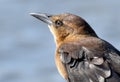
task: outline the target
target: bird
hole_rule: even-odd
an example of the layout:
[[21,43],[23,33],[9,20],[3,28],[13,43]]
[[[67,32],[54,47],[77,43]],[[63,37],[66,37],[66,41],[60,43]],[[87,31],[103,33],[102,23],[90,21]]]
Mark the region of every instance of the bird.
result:
[[58,70],[60,74],[66,81],[67,82],[120,82],[120,51],[118,50],[112,45],[108,42],[100,38],[93,29],[87,22],[86,20],[81,17],[80,16],[69,13],[51,14],[46,13],[42,13],[38,12],[39,13],[30,13],[32,16],[46,23],[48,26],[54,38],[55,44],[56,44],[55,55],[55,63]]

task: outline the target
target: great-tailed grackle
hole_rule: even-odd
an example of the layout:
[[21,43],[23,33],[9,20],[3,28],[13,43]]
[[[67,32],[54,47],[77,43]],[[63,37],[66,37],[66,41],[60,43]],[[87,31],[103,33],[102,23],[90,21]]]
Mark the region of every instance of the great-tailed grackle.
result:
[[80,17],[73,14],[67,13],[59,14],[55,15],[51,15],[44,13],[31,13],[31,15],[48,24],[49,28],[53,35],[55,40],[56,45],[56,49],[55,58],[56,65],[60,74],[65,78],[67,82],[120,82],[120,52],[109,43],[106,41],[98,37],[94,30],[91,27],[84,19]]

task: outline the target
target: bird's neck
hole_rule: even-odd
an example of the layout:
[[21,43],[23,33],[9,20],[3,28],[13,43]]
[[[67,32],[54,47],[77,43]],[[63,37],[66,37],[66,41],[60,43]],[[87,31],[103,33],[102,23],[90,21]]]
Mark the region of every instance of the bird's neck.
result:
[[55,41],[57,47],[63,43],[73,41],[81,41],[79,40],[83,39],[87,37],[91,37],[92,36],[84,35],[69,35],[71,36],[67,36],[67,37],[63,39],[64,38],[56,38]]

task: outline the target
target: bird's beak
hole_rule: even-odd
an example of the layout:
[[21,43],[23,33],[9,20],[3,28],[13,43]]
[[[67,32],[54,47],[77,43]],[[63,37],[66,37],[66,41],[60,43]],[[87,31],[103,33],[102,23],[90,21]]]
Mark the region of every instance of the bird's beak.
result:
[[53,16],[45,13],[31,13],[29,14],[36,18],[48,24],[48,25],[52,24],[52,22],[49,17]]

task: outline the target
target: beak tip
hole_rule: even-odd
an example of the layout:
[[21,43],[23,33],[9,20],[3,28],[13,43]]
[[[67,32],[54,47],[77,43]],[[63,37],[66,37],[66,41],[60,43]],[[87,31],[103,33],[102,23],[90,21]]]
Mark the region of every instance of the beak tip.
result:
[[28,13],[32,16],[36,15],[36,13]]

